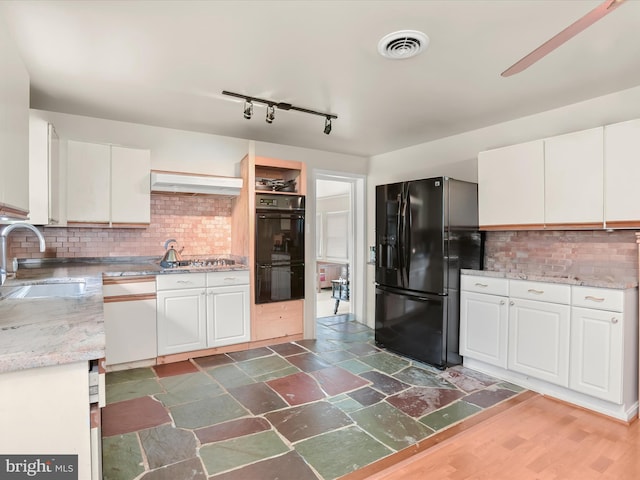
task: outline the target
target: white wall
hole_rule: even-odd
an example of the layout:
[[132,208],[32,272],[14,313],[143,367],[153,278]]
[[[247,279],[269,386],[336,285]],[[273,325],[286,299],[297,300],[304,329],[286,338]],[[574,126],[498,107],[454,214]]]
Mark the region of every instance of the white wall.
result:
[[[477,181],[477,155],[480,151],[628,120],[640,117],[640,86],[548,111],[430,142],[375,156],[370,159],[368,177],[367,203],[369,207],[367,211],[367,245],[375,245],[375,185],[442,175],[469,181]],[[367,319],[374,319],[374,267],[367,267],[367,298],[366,315]]]

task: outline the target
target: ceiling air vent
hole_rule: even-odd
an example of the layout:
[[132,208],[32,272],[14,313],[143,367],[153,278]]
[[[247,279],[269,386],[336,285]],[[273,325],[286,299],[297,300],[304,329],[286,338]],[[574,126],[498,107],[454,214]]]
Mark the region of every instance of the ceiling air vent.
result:
[[427,48],[430,39],[422,32],[411,30],[403,30],[388,34],[381,39],[378,44],[378,52],[384,57],[392,59],[405,59],[415,56],[423,50]]

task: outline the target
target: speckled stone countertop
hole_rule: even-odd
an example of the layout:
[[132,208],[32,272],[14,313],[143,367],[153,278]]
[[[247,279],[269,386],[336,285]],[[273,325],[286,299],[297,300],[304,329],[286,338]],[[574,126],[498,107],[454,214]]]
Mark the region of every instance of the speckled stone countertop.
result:
[[[102,358],[105,356],[105,342],[102,289],[102,276],[132,276],[216,271],[245,270],[249,268],[244,264],[221,266],[168,269],[161,268],[157,258],[133,257],[124,259],[94,259],[79,261],[51,261],[21,264],[16,276],[8,279],[0,289],[0,373]],[[81,295],[64,297],[27,298],[12,298],[20,286],[47,283],[63,283],[84,282],[86,287]]]
[[590,276],[559,276],[535,274],[529,274],[513,272],[483,271],[467,269],[461,269],[461,275],[473,275],[500,278],[535,281],[553,283],[560,283],[570,285],[586,286],[604,288],[621,289],[638,288],[638,278],[615,278],[608,276],[588,277]]

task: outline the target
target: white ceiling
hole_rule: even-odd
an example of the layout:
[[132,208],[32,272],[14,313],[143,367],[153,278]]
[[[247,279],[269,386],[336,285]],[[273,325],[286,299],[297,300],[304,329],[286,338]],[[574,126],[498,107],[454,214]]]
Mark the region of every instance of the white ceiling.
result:
[[[628,0],[619,8],[522,73],[503,79],[500,73],[530,51],[599,4],[601,0],[523,0],[333,1],[329,0],[269,1],[0,1],[0,12],[11,30],[31,76],[33,108],[146,124],[366,156],[379,154],[640,85],[640,0]],[[330,135],[323,135],[324,118],[292,111],[278,111],[271,126],[264,121],[265,109],[256,105],[253,120],[242,118],[242,101],[221,95],[223,89],[338,115]],[[377,53],[377,42],[387,33],[407,29],[421,30],[431,38],[428,50],[410,60],[387,60]]]

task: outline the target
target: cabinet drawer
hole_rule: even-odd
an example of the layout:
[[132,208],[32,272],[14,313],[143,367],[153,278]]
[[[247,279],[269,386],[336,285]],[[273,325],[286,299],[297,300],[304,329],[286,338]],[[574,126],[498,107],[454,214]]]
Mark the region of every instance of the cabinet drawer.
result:
[[156,292],[156,285],[155,276],[147,276],[143,277],[129,277],[125,278],[119,277],[103,277],[103,297],[126,296],[132,295],[155,294]]
[[596,309],[622,312],[624,302],[622,290],[589,287],[577,286],[572,286],[572,305],[575,306]]
[[520,280],[512,280],[510,283],[510,297],[542,301],[563,304],[570,304],[571,298],[571,285],[535,282]]
[[504,296],[509,296],[509,280],[504,278],[499,278],[480,276],[461,275],[461,290]]
[[158,290],[168,290],[188,288],[204,288],[206,285],[206,273],[188,273],[184,274],[172,274],[158,275],[156,278]]
[[249,284],[249,271],[225,271],[223,272],[208,272],[206,275],[206,283],[207,287]]

